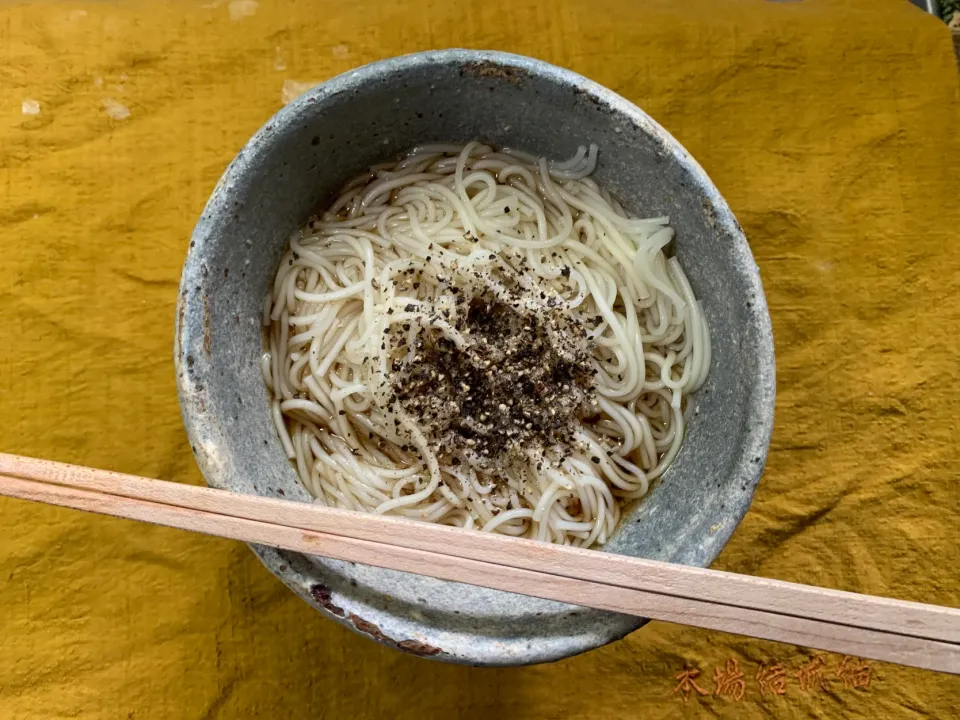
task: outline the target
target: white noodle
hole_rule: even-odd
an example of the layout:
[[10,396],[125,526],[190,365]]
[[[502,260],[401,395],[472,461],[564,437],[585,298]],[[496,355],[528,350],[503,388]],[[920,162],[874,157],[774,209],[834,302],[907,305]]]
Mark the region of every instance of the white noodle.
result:
[[[398,515],[451,525],[581,546],[607,542],[617,526],[621,504],[644,495],[680,450],[687,396],[704,382],[710,365],[710,340],[704,314],[678,262],[663,252],[674,236],[667,217],[633,218],[589,177],[597,162],[597,146],[581,147],[569,161],[550,163],[519,151],[470,145],[425,145],[413,150],[397,163],[378,165],[347,183],[328,211],[292,237],[263,311],[267,349],[260,368],[272,399],[271,413],[285,451],[317,504]],[[454,324],[437,318],[439,309],[457,310],[438,278],[453,264],[462,269],[463,291],[478,293],[467,273],[483,277],[484,291],[498,296],[508,275],[530,291],[526,306],[535,312],[546,296],[591,329],[598,415],[582,420],[575,444],[549,449],[520,470],[511,466],[494,476],[468,464],[444,465],[415,420],[387,402],[381,389],[394,359],[413,360],[413,337],[419,327],[428,327],[462,347],[465,340]],[[386,331],[398,323],[409,323],[407,348],[394,348]],[[400,291],[397,277],[413,268],[423,272],[418,289]]]

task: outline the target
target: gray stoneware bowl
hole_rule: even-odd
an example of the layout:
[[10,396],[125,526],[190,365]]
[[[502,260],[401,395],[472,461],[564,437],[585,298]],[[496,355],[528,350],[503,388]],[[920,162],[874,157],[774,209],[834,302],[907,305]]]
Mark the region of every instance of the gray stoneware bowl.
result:
[[[281,110],[241,150],[218,183],[194,231],[182,275],[178,304],[175,358],[183,416],[196,458],[208,483],[217,488],[306,502],[310,499],[284,455],[270,418],[268,395],[260,374],[262,304],[290,233],[329,201],[342,182],[360,170],[423,142],[481,139],[553,158],[570,158],[580,144],[598,143],[600,158],[594,178],[640,216],[669,215],[677,234],[676,249],[709,321],[714,352],[709,379],[694,397],[696,409],[679,456],[661,482],[625,518],[606,551],[706,567],[716,558],[749,506],[763,466],[772,429],[774,400],[774,357],[770,322],[758,271],[739,224],[703,170],[668,133],[629,101],[578,75],[530,58],[493,52],[450,50],[387,59],[331,79]],[[253,547],[264,564],[304,600],[334,620],[391,647],[452,662],[486,665],[516,665],[556,660],[612,642],[643,625],[642,619],[263,547]]]

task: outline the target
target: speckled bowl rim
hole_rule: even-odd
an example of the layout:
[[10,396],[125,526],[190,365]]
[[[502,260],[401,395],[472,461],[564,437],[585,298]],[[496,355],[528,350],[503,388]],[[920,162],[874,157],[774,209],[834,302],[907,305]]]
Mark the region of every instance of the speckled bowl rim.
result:
[[[741,228],[721,194],[689,153],[665,130],[637,106],[612,91],[576,73],[533,58],[503,52],[453,49],[417,53],[374,62],[325,81],[280,110],[252,137],[228,167],[214,189],[193,234],[183,270],[177,312],[174,355],[183,420],[203,475],[211,486],[229,489],[232,483],[209,453],[197,450],[198,441],[209,448],[223,431],[194,392],[194,381],[183,371],[189,349],[202,341],[203,326],[193,309],[197,306],[205,244],[216,232],[210,219],[225,211],[231,187],[254,169],[282,128],[300,121],[301,114],[309,105],[339,94],[358,91],[399,71],[425,65],[482,63],[529,73],[572,88],[632,123],[656,141],[679,164],[697,186],[715,232],[733,244],[737,262],[753,298],[749,323],[757,335],[756,382],[744,410],[750,422],[734,473],[747,492],[740,506],[727,510],[727,522],[698,545],[692,562],[706,568],[714,561],[749,508],[764,465],[773,428],[775,393],[775,366],[772,328],[759,272]],[[523,655],[509,654],[478,657],[438,654],[435,660],[488,665],[520,665],[557,660],[615,641],[647,622],[637,617],[635,623],[584,642],[555,645],[548,649],[530,646]],[[251,546],[267,567],[302,597],[336,621],[391,647],[399,645],[362,626],[363,621],[352,623],[308,592],[296,570],[280,562],[271,549]]]

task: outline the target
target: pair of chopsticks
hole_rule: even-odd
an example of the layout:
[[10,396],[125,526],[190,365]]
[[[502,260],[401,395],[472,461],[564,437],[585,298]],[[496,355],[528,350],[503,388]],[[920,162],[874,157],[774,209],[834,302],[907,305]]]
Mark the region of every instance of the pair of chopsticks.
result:
[[295,551],[424,575],[447,580],[622,613],[950,673],[960,674],[960,613],[958,609],[859,594],[713,570],[697,568],[393,518],[241,494],[0,453],[0,495],[58,505]]

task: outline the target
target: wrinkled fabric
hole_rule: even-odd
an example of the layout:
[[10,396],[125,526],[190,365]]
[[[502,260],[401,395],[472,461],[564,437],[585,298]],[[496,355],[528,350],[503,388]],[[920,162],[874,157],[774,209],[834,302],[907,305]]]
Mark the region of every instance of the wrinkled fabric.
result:
[[[174,310],[179,274],[192,226],[221,172],[250,135],[301,86],[390,55],[453,46],[502,49],[532,55],[583,73],[639,104],[679,139],[709,172],[744,227],[763,276],[775,333],[778,379],[776,425],[767,468],[750,511],[715,566],[723,569],[958,607],[960,307],[958,86],[947,27],[901,0],[866,3],[742,0],[564,0],[547,4],[525,0],[298,2],[198,0],[189,3],[40,2],[0,7],[0,450],[191,483],[201,482],[180,422],[172,360]],[[3,499],[0,510],[0,718],[650,718],[944,718],[960,716],[960,678],[655,622],[611,646],[551,665],[495,670],[442,665],[390,650],[322,618],[276,581],[241,543]]]

